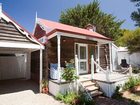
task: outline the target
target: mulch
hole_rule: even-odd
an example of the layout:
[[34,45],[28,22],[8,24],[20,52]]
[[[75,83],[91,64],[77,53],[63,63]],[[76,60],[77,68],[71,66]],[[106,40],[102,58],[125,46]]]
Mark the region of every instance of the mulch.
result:
[[[129,103],[126,101],[119,100],[105,97],[103,96],[98,96],[100,97],[96,97],[95,100],[95,104],[98,105],[134,105],[130,103]],[[138,105],[139,105],[139,104],[138,103]]]

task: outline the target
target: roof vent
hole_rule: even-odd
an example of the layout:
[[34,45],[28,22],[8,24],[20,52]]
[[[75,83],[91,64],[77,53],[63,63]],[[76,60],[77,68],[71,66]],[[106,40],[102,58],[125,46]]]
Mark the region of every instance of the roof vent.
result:
[[96,31],[96,27],[94,25],[90,24],[86,25],[85,29],[89,30],[90,31],[95,32]]

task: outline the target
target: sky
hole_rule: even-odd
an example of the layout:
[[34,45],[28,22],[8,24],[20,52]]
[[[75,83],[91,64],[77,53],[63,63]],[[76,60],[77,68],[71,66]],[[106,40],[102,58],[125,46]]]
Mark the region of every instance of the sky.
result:
[[[54,21],[59,21],[59,19],[61,12],[66,10],[66,9],[75,7],[78,3],[79,4],[83,5],[88,4],[94,0],[0,0],[0,3],[2,3],[3,9],[4,11],[21,25],[25,28],[30,32],[32,32],[34,27],[35,21],[36,11],[39,18],[42,18]],[[125,20],[125,21],[121,28],[129,29],[132,30],[136,28],[135,25],[134,27],[135,22],[131,20],[130,16],[133,11],[137,9],[136,8],[132,2],[129,1],[131,0],[99,0],[100,4],[100,7],[103,12],[111,14],[117,17],[117,19],[121,20]]]

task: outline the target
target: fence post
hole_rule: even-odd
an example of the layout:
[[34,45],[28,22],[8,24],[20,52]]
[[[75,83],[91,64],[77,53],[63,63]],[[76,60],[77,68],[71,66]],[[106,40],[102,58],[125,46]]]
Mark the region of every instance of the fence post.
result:
[[91,57],[91,79],[94,79],[94,58],[92,54]]
[[110,73],[108,65],[107,67],[106,78],[106,79],[109,83],[110,81],[110,76],[109,78]]
[[[78,58],[76,54],[75,56],[75,66],[76,72],[76,76],[79,77],[78,62]],[[76,91],[78,95],[79,87],[78,80],[76,80]]]
[[129,75],[132,76],[132,67],[133,66],[129,65]]

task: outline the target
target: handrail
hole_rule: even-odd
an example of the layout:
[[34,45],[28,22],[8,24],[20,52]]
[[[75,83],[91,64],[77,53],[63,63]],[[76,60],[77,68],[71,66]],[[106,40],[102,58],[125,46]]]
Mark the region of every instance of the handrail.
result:
[[105,73],[107,72],[94,60],[93,59],[93,63],[97,66],[98,66],[99,69]]
[[93,54],[91,57],[91,75],[92,73],[91,78],[94,79],[94,63],[97,67],[98,65],[98,67],[102,72],[103,70],[103,74],[104,72],[106,76],[106,80],[109,81],[110,81],[109,73],[110,73],[107,65],[107,70],[105,71],[94,59]]
[[129,72],[129,68],[128,67],[125,71],[121,72],[123,74]]

